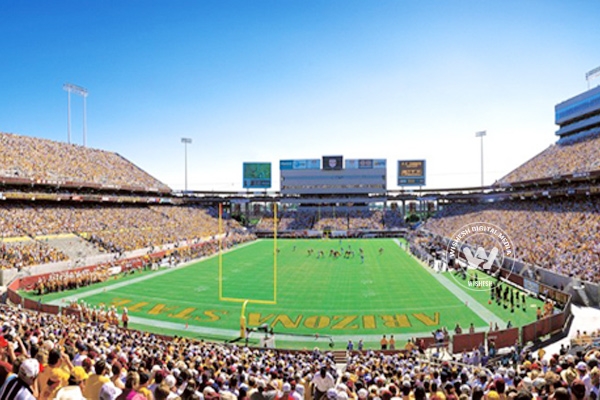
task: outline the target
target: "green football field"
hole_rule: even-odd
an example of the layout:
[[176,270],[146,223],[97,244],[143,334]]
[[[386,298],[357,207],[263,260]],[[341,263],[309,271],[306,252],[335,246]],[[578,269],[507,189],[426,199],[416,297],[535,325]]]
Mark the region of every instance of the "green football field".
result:
[[[153,272],[143,272],[71,292],[46,295],[41,301],[64,305],[70,299],[77,299],[93,305],[115,305],[120,313],[124,306],[129,310],[132,327],[156,332],[219,340],[233,339],[239,335],[242,301],[248,300],[245,317],[249,328],[267,324],[277,333],[276,339],[278,347],[326,347],[330,336],[338,348],[343,348],[348,340],[363,340],[367,347],[375,348],[382,334],[394,334],[399,344],[411,337],[431,334],[434,330],[445,326],[451,331],[458,322],[465,330],[472,322],[478,329],[486,329],[493,320],[503,329],[509,319],[515,326],[535,321],[535,308],[540,302],[529,298],[526,310],[518,309],[513,313],[494,303],[488,304],[489,292],[463,289],[448,273],[435,275],[404,251],[398,239],[343,239],[310,240],[288,239],[277,241],[277,252],[273,240],[260,240],[244,245],[222,254],[221,260],[216,256],[180,267]],[[354,251],[351,257],[329,255],[331,250],[342,251]],[[257,341],[257,333],[251,339]],[[359,254],[363,249],[364,259]]]

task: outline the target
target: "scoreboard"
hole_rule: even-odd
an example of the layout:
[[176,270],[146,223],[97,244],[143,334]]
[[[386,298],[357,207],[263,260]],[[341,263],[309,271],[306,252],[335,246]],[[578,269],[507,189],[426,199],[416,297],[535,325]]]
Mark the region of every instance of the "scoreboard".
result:
[[398,186],[424,186],[426,181],[425,175],[426,171],[426,165],[425,160],[399,160],[398,163]]
[[271,187],[271,163],[267,162],[244,162],[243,165],[243,188],[247,189],[258,188],[262,188],[266,189]]

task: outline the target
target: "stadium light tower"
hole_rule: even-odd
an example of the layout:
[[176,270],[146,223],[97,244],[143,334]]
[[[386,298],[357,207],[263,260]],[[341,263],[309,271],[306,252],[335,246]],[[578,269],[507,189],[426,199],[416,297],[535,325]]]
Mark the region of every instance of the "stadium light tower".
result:
[[600,76],[600,67],[597,67],[586,73],[586,79],[588,86],[588,91],[590,88],[590,82],[594,79]]
[[484,183],[484,161],[483,142],[483,137],[486,136],[486,131],[478,131],[480,132],[476,132],[475,137],[480,137],[481,139],[481,186],[483,189]]
[[184,143],[185,153],[185,187],[184,191],[187,192],[188,188],[188,184],[187,161],[187,145],[192,143],[192,139],[190,138],[181,138],[181,142]]
[[77,94],[83,97],[83,146],[86,146],[87,127],[86,116],[86,99],[88,95],[88,90],[80,86],[68,83],[63,84],[63,89],[68,92],[68,143],[71,144],[71,93]]

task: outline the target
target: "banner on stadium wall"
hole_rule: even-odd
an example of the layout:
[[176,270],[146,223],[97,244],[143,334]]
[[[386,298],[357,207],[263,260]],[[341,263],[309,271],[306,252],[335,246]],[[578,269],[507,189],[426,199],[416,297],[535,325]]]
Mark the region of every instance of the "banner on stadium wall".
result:
[[535,281],[525,278],[524,277],[523,285],[525,289],[533,293],[533,294],[538,295],[539,293],[539,284]]
[[332,230],[330,234],[332,238],[333,237],[347,237],[348,233],[346,230]]
[[280,160],[280,170],[317,170],[321,168],[320,159],[303,159],[299,160]]
[[32,198],[34,195],[30,193],[23,193],[17,192],[14,192],[10,193],[6,193],[6,198],[11,199],[27,200]]
[[254,188],[262,188],[266,189],[271,187],[271,162],[243,162],[243,188],[249,189]]
[[344,161],[345,165],[345,169],[357,169],[359,168],[358,165],[359,160],[357,159],[347,159]]
[[295,169],[293,167],[294,160],[280,160],[280,170],[291,170]]
[[314,230],[308,230],[303,232],[306,237],[318,237],[322,236],[322,231]]
[[294,169],[308,169],[313,170],[317,169],[317,170],[321,168],[321,160],[317,159],[306,159],[304,160],[295,160],[294,163]]
[[386,159],[346,159],[344,163],[345,165],[345,169],[386,169]]
[[386,169],[386,160],[384,159],[374,159],[373,162],[373,168],[376,169]]
[[323,156],[323,170],[342,170],[343,168],[343,156]]
[[108,274],[111,276],[116,275],[122,272],[122,267],[120,266],[115,266],[108,268]]
[[358,168],[361,169],[373,169],[373,160],[371,159],[359,159],[358,162]]
[[57,197],[56,196],[55,194],[47,193],[36,193],[35,195],[35,199],[49,200],[53,200]]

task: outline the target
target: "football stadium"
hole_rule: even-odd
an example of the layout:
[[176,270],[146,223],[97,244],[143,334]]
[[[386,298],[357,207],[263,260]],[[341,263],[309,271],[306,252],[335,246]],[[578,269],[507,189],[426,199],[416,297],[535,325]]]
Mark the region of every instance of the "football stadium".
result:
[[[554,107],[555,132],[547,131],[554,144],[485,185],[482,130],[474,135],[481,144],[481,186],[430,186],[432,167],[443,165],[433,157],[373,157],[371,150],[399,144],[374,142],[363,157],[332,152],[318,141],[310,143],[314,151],[296,158],[289,150],[300,138],[274,135],[272,145],[246,134],[204,138],[199,147],[208,152],[229,151],[239,158],[241,189],[198,190],[188,183],[188,136],[180,139],[185,148],[185,183],[180,190],[154,172],[166,164],[144,162],[162,151],[140,141],[123,154],[109,149],[132,128],[112,125],[116,136],[99,141],[107,146],[87,146],[86,88],[64,83],[68,98],[68,138],[65,142],[25,132],[0,132],[0,400],[415,400],[598,399],[600,395],[600,328],[597,321],[600,298],[600,88],[589,85],[600,74],[600,67],[587,73],[587,90],[574,90]],[[83,99],[83,145],[71,142],[72,95]],[[155,79],[140,69],[128,77],[132,88]],[[210,170],[194,171],[218,181],[225,168],[212,164]],[[180,129],[179,121],[162,122],[143,116],[167,131]],[[176,108],[160,97],[160,112],[168,115]],[[44,118],[30,118],[24,126],[45,128]],[[226,120],[245,113],[245,105],[227,111]],[[139,121],[133,108],[119,111],[128,119]],[[221,95],[214,85],[203,88],[217,101]],[[130,52],[145,60],[138,39]],[[260,145],[271,158],[254,161]],[[140,103],[156,101],[150,87]],[[17,102],[4,108],[16,113],[23,106]],[[171,42],[170,32],[161,31],[160,41]],[[119,35],[108,48],[131,39]],[[446,114],[436,110],[424,118],[442,118]],[[243,149],[229,145],[243,136]],[[176,25],[157,19],[156,27]],[[139,153],[153,154],[140,162]],[[339,144],[353,139],[348,133]]]
[[[240,348],[277,350],[302,360],[303,354],[359,364],[375,350],[416,362],[450,359],[465,365],[512,361],[524,348],[532,352],[566,336],[572,321],[571,305],[598,306],[597,248],[592,235],[598,225],[595,156],[600,142],[597,122],[599,87],[556,105],[557,143],[488,187],[437,190],[422,189],[426,179],[426,160],[396,160],[398,185],[416,189],[389,190],[386,185],[387,159],[346,159],[342,156],[324,156],[320,159],[279,160],[281,190],[274,195],[256,189],[271,187],[271,163],[246,163],[243,168],[245,192],[176,192],[116,153],[7,133],[0,134],[2,165],[2,282],[6,287],[2,338],[5,345],[22,335],[21,341],[52,343],[53,336],[76,351],[107,355],[114,346],[130,348],[119,368],[152,355],[139,343],[184,343],[202,353],[206,345],[218,354]],[[573,345],[580,350],[593,345],[598,337],[587,332]],[[99,338],[85,333],[90,327],[98,328]],[[43,163],[32,165],[30,159],[44,159]]]

